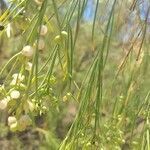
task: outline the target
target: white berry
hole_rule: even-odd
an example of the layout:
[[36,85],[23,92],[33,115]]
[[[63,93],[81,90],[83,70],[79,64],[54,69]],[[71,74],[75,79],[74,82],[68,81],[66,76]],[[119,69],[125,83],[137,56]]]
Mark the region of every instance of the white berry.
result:
[[20,92],[16,90],[12,90],[14,91],[11,91],[10,96],[12,99],[18,99],[20,96]]
[[11,126],[13,124],[17,123],[17,121],[16,117],[12,116],[9,116],[8,119],[8,125]]
[[4,99],[0,101],[0,110],[5,110],[7,107],[8,101],[5,99]]
[[41,36],[45,36],[47,33],[48,29],[46,25],[42,25],[40,30],[40,34]]
[[22,51],[22,55],[28,58],[32,57],[34,52],[32,47],[30,45],[26,45],[28,46],[23,47]]

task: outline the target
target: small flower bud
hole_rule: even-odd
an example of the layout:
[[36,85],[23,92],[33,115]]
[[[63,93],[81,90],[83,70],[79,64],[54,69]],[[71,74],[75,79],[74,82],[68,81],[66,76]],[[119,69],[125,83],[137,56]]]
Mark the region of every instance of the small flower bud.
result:
[[58,45],[61,41],[61,39],[60,35],[57,35],[54,40]]
[[50,84],[53,84],[53,86],[56,82],[56,77],[52,75],[50,78]]
[[12,99],[18,99],[20,96],[20,92],[16,90],[12,90],[14,91],[11,91],[10,96]]
[[42,106],[42,109],[45,113],[47,111],[47,107],[46,106]]
[[66,94],[68,95],[67,96],[70,98],[72,94],[70,92]]
[[17,84],[17,80],[13,79],[10,83],[11,86],[13,86]]
[[68,99],[66,95],[63,97],[63,101],[66,102]]
[[45,48],[45,44],[44,40],[40,38],[38,42],[38,48],[39,50],[43,50]]
[[20,83],[19,86],[20,90],[26,90],[27,86],[24,84]]
[[32,57],[33,55],[33,49],[30,45],[26,45],[28,46],[23,47],[22,51],[22,55],[28,58]]
[[25,67],[26,70],[31,71],[32,70],[32,66],[33,66],[31,62],[27,62],[26,66]]
[[67,93],[63,98],[64,103],[65,102],[71,98],[71,93]]
[[61,34],[64,38],[67,38],[68,34],[66,31],[62,31]]
[[47,26],[46,25],[42,25],[41,27],[40,34],[41,36],[45,36],[47,34],[48,30]]
[[17,122],[15,123],[10,125],[10,129],[13,133],[14,132],[16,131],[18,126]]
[[13,79],[16,80],[20,81],[20,82],[24,80],[25,78],[25,76],[21,74],[16,73],[12,75]]

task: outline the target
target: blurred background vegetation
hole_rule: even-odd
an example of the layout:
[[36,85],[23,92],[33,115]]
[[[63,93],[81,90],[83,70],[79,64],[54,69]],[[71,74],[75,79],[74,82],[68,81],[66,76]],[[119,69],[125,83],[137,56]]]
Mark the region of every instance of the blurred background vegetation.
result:
[[[45,0],[40,6],[37,0],[0,0],[0,64],[1,68],[17,53],[21,51],[26,44],[35,45],[35,41],[39,39],[38,29],[41,24],[45,24],[48,28],[48,32],[44,38],[45,45],[44,50],[40,50],[36,56],[32,61],[35,66],[32,76],[33,82],[27,90],[32,99],[38,99],[38,102],[43,103],[46,108],[46,112],[41,111],[33,116],[33,124],[24,131],[15,133],[10,130],[7,124],[7,119],[10,113],[6,110],[0,112],[0,145],[1,149],[15,150],[18,149],[47,149],[54,150],[58,149],[75,150],[81,149],[90,150],[108,150],[118,149],[131,150],[150,150],[150,125],[149,121],[150,105],[150,65],[149,67],[150,59],[150,0],[51,0]],[[5,69],[0,75],[0,84],[5,85],[7,90],[10,89],[11,75],[17,72],[20,72],[24,59],[17,57],[15,61],[10,62]],[[56,38],[62,31],[67,31],[67,36],[65,40],[57,43]],[[34,80],[38,80],[38,86],[43,85],[37,91]],[[49,81],[49,86],[51,91],[47,92],[45,85]],[[24,73],[27,78],[26,85],[28,82],[30,74]],[[4,98],[0,92],[0,99]],[[35,92],[38,96],[34,97]],[[38,65],[38,70],[35,69]]]

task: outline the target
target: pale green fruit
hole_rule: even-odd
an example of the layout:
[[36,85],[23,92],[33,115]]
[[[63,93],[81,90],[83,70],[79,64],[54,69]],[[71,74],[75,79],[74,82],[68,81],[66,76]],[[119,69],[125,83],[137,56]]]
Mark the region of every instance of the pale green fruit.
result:
[[18,123],[17,122],[10,125],[10,129],[13,133],[14,132],[17,130],[18,126],[17,127]]

